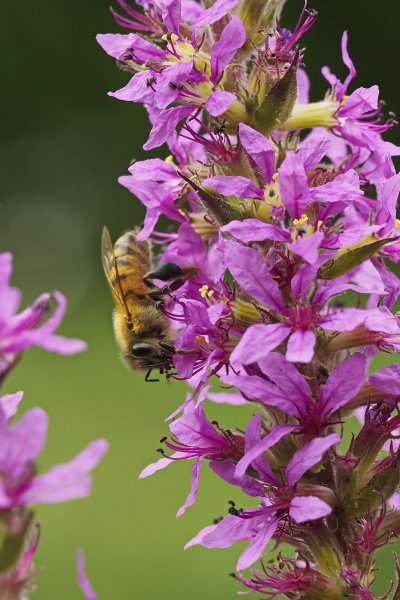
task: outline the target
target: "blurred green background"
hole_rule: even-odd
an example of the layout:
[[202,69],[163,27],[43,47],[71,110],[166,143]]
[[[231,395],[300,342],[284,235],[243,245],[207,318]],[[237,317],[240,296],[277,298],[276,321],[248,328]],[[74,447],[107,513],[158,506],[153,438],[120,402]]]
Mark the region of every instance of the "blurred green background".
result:
[[[68,359],[31,349],[7,384],[7,391],[25,390],[23,410],[39,404],[50,413],[49,441],[39,463],[42,469],[71,458],[91,440],[103,436],[110,440],[111,450],[96,472],[90,499],[37,509],[42,525],[42,537],[36,563],[43,566],[36,598],[42,600],[82,598],[76,582],[75,553],[78,547],[85,551],[89,575],[102,600],[162,598],[166,600],[232,599],[239,586],[228,575],[233,569],[241,548],[217,551],[196,548],[183,552],[184,543],[212,519],[226,513],[228,499],[241,500],[204,468],[197,505],[178,521],[174,515],[189,490],[189,464],[176,464],[142,483],[136,479],[141,468],[158,457],[154,452],[166,430],[162,421],[185,396],[185,384],[144,384],[143,377],[126,371],[118,358],[111,327],[111,300],[100,266],[99,241],[102,226],[107,223],[113,235],[141,221],[144,212],[140,205],[115,179],[126,172],[130,160],[143,158],[142,145],[147,137],[148,125],[143,108],[109,98],[105,92],[119,88],[129,79],[95,43],[96,32],[119,32],[111,17],[107,3],[95,0],[60,2],[40,0],[34,3],[2,3],[2,41],[4,45],[2,73],[3,129],[0,151],[2,173],[0,250],[11,250],[15,257],[14,284],[23,288],[25,305],[43,291],[58,289],[67,295],[70,307],[61,332],[88,340],[89,351]],[[398,45],[399,2],[393,0],[313,1],[312,6],[320,12],[317,25],[305,36],[306,62],[312,81],[312,99],[318,99],[326,88],[319,71],[321,66],[328,63],[334,72],[345,74],[340,58],[340,35],[346,27],[350,33],[350,51],[359,71],[358,85],[368,86],[378,82],[389,111],[399,108]],[[229,411],[213,406],[209,413],[233,427],[242,423],[247,409]],[[380,560],[379,591],[386,589],[392,572],[391,547]],[[293,28],[303,0],[288,0],[283,20],[285,27]],[[398,132],[388,137],[398,141]]]

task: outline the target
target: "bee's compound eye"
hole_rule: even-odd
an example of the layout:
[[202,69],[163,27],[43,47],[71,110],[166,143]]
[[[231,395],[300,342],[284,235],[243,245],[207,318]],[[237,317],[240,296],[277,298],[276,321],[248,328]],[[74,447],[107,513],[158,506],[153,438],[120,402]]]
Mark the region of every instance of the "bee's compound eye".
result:
[[151,345],[146,343],[137,343],[139,344],[134,344],[131,349],[131,354],[136,358],[144,358],[152,356],[157,353],[157,349]]

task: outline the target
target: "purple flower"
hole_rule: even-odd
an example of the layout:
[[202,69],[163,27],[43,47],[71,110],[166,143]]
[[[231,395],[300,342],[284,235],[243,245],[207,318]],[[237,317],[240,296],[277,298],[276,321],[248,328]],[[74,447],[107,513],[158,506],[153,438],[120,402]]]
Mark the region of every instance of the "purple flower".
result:
[[91,487],[91,472],[102,458],[108,447],[107,441],[100,439],[91,443],[72,461],[52,467],[45,475],[36,475],[34,462],[43,448],[47,436],[48,418],[46,413],[40,408],[32,409],[24,414],[15,424],[10,424],[1,406],[0,409],[0,434],[2,441],[0,456],[0,470],[4,475],[0,483],[0,506],[3,511],[16,507],[40,503],[54,503],[87,496]]
[[[226,0],[218,2],[203,13],[194,25],[192,42],[180,36],[181,3],[177,0],[172,0],[164,3],[161,17],[171,33],[169,36],[164,35],[165,49],[158,48],[139,35],[131,34],[125,36],[106,34],[98,35],[97,40],[108,54],[130,65],[146,65],[145,69],[140,68],[125,87],[109,94],[121,100],[140,102],[144,103],[152,115],[153,129],[144,148],[149,149],[162,145],[170,136],[180,121],[184,120],[198,107],[206,107],[212,116],[218,116],[226,112],[234,102],[240,106],[235,94],[231,91],[224,89],[222,77],[225,69],[246,41],[246,31],[239,17],[234,15],[223,29],[217,41],[212,41],[209,57],[204,56],[204,60],[197,54],[204,42],[204,37],[197,43],[197,33],[202,26],[218,21],[227,14],[232,3]],[[147,17],[137,29],[153,30],[157,18],[153,21]],[[175,102],[179,102],[182,106],[168,107]],[[141,14],[133,11],[136,20]]]
[[335,132],[354,145],[367,148],[372,151],[382,152],[392,155],[399,155],[400,149],[392,144],[381,139],[380,135],[392,127],[395,123],[390,120],[382,125],[379,120],[380,107],[378,103],[379,87],[375,85],[369,88],[360,87],[349,96],[345,95],[350,84],[357,72],[347,50],[348,35],[345,30],[342,39],[342,60],[349,69],[349,73],[343,83],[325,67],[322,72],[335,91],[335,97],[341,104],[336,114],[338,123],[335,127]]
[[213,425],[208,420],[203,409],[203,403],[207,390],[204,390],[197,404],[192,400],[185,405],[182,416],[170,424],[171,438],[163,438],[163,444],[174,453],[170,456],[165,456],[158,461],[147,466],[140,474],[139,478],[145,478],[166,467],[175,460],[196,459],[192,467],[192,482],[190,492],[185,502],[178,512],[177,517],[182,516],[188,507],[195,502],[197,492],[200,469],[205,458],[213,462],[210,463],[229,461],[235,463],[243,457],[244,441],[243,436]]
[[181,190],[184,182],[179,178],[173,165],[157,158],[136,162],[129,168],[130,176],[121,176],[118,181],[136,196],[137,196],[147,209],[144,225],[142,230],[138,236],[139,240],[146,239],[152,233],[160,215],[165,214],[170,218],[178,222],[182,221],[182,216],[179,211],[175,206],[176,198]]
[[249,364],[265,356],[288,338],[286,357],[291,362],[308,362],[313,358],[316,341],[315,331],[320,328],[330,331],[351,331],[362,323],[371,331],[386,331],[390,333],[398,333],[398,327],[389,312],[382,309],[363,310],[352,308],[343,308],[328,312],[323,308],[334,294],[341,293],[347,289],[358,289],[351,284],[342,284],[338,286],[327,286],[323,283],[314,293],[312,303],[304,300],[311,285],[315,286],[315,281],[318,271],[318,264],[313,266],[303,265],[292,279],[290,289],[293,295],[293,305],[288,307],[284,301],[281,292],[260,255],[256,250],[231,241],[225,241],[224,245],[226,265],[243,291],[265,306],[279,314],[280,318],[273,319],[267,324],[256,324],[249,327],[232,353],[231,358],[232,365]]
[[[232,374],[221,376],[224,383],[237,386],[246,397],[257,399],[267,406],[273,406],[296,418],[301,431],[311,436],[320,434],[325,428],[331,424],[333,415],[355,397],[366,380],[367,360],[362,354],[356,353],[350,356],[342,362],[333,370],[324,384],[319,387],[317,399],[313,393],[307,381],[301,373],[279,353],[273,352],[265,358],[259,359],[258,366],[263,376],[243,374],[239,375]],[[378,387],[372,375],[370,382],[374,387]]]
[[[176,345],[178,352],[174,357],[174,364],[181,378],[189,378],[194,375],[198,375],[197,392],[208,378],[208,371],[211,367],[212,374],[216,374],[227,361],[229,350],[227,343],[227,328],[229,328],[229,310],[224,302],[213,301],[207,306],[206,302],[182,298],[179,302],[183,315],[173,315],[168,311],[164,311],[166,315],[175,318],[180,318],[186,325],[185,329],[179,334],[176,340]],[[201,339],[203,343],[197,345],[197,339]],[[211,291],[205,291],[212,298]]]
[[225,68],[232,60],[238,49],[242,47],[246,40],[246,31],[239,17],[233,16],[230,21],[223,30],[217,42],[212,46],[211,53],[211,81],[214,83],[218,82],[223,74]]
[[[236,569],[240,571],[250,566],[260,558],[266,546],[277,530],[279,523],[285,516],[289,516],[297,523],[301,523],[322,518],[331,513],[332,509],[326,502],[315,496],[308,495],[304,496],[296,495],[296,485],[308,469],[319,463],[327,450],[340,441],[340,437],[336,434],[332,434],[324,438],[315,438],[295,453],[286,467],[285,472],[286,483],[282,483],[276,479],[269,484],[268,496],[262,500],[260,507],[246,511],[232,508],[231,514],[215,525],[204,528],[190,541],[186,544],[185,548],[198,544],[211,548],[218,548],[227,547],[242,539],[251,539],[250,543],[239,559]],[[271,445],[280,439],[273,430],[262,440],[263,444],[258,447],[259,455],[267,448],[268,436],[272,437]],[[252,457],[253,462],[256,457],[255,452]],[[241,466],[240,461],[236,470]]]
[[[62,294],[56,291],[51,294],[42,294],[33,304],[22,312],[17,314],[21,298],[21,294],[19,290],[10,286],[10,279],[12,271],[12,254],[6,252],[0,255],[0,297],[1,301],[0,318],[0,378],[11,368],[17,354],[24,351],[31,346],[38,346],[48,351],[69,355],[85,350],[86,345],[83,341],[76,339],[67,339],[54,333],[59,326],[66,310],[66,299]],[[50,306],[50,301],[52,296],[58,305],[53,314],[45,321]]]
[[[350,88],[357,72],[347,50],[347,32],[342,39],[342,56],[349,73],[342,82],[326,68],[322,71],[331,86],[323,102],[309,102],[309,82],[299,42],[316,19],[306,4],[292,33],[280,23],[280,2],[262,12],[235,0],[217,0],[206,9],[190,0],[139,0],[139,11],[118,0],[126,15],[114,14],[118,24],[140,32],[122,36],[99,35],[98,42],[133,78],[111,96],[145,105],[152,127],[146,151],[167,143],[175,158],[145,160],[130,166],[130,175],[119,180],[147,207],[142,237],[161,247],[158,260],[173,262],[186,271],[181,287],[175,281],[160,308],[170,321],[174,338],[169,351],[172,379],[187,379],[191,389],[183,403],[166,419],[171,433],[163,439],[162,458],[144,469],[139,477],[146,477],[177,460],[191,460],[191,489],[177,517],[195,502],[201,468],[206,460],[214,474],[232,488],[257,501],[248,509],[240,509],[230,500],[229,515],[202,530],[187,546],[226,547],[243,540],[250,542],[237,563],[240,571],[261,560],[261,571],[252,570],[251,578],[237,577],[248,589],[273,598],[281,594],[326,598],[356,595],[370,600],[374,568],[373,551],[399,533],[396,512],[400,505],[398,461],[399,457],[398,364],[386,367],[368,377],[368,366],[379,350],[400,352],[400,314],[393,313],[400,291],[399,279],[386,261],[400,262],[400,222],[396,214],[400,183],[392,158],[400,149],[381,138],[395,120],[381,121],[378,86]],[[223,427],[208,418],[205,398],[231,407],[245,403],[253,414],[241,430]],[[356,409],[364,423],[342,454],[334,449],[346,419]],[[270,539],[292,543],[298,554],[265,565],[261,557]],[[164,232],[155,228],[161,214],[179,225]],[[0,400],[5,410],[13,414],[18,397]]]

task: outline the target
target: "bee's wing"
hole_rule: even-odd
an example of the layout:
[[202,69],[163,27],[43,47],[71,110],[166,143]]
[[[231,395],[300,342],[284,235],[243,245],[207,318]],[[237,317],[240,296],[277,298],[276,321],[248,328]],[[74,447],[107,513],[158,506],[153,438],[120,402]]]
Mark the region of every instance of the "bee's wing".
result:
[[118,269],[117,262],[115,257],[113,244],[107,227],[103,227],[101,248],[103,268],[113,296],[115,303],[123,307],[128,320],[130,321],[131,317],[125,298],[121,284]]

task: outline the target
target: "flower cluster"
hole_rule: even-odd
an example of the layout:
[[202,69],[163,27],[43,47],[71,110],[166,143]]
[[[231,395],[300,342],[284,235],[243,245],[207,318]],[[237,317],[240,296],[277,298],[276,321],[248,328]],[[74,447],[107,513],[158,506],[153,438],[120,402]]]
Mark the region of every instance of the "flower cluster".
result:
[[[38,574],[33,565],[33,560],[39,540],[39,526],[33,515],[32,506],[41,503],[55,503],[88,496],[91,486],[91,473],[106,452],[108,444],[104,439],[95,440],[69,462],[52,467],[47,473],[37,474],[36,461],[46,442],[48,423],[47,413],[39,408],[32,408],[15,421],[18,406],[23,397],[23,392],[0,396],[0,517],[1,521],[0,540],[0,596],[12,600],[30,597],[35,588],[34,582]],[[17,364],[26,348],[33,345],[62,354],[72,354],[84,350],[86,345],[81,340],[65,338],[55,334],[66,308],[66,299],[58,291],[52,294],[58,305],[53,313],[46,318],[50,308],[51,294],[42,294],[31,306],[16,315],[20,300],[20,291],[9,286],[12,268],[12,254],[3,252],[0,256],[0,385]]]
[[[397,352],[400,348],[400,325],[394,307],[400,288],[399,282],[389,265],[400,260],[400,221],[395,218],[400,178],[391,158],[400,154],[400,148],[381,138],[395,123],[393,117],[383,120],[378,86],[351,88],[357,72],[349,54],[347,32],[342,37],[342,57],[349,74],[343,82],[324,66],[327,91],[323,100],[311,104],[301,40],[317,16],[305,6],[292,33],[279,22],[283,3],[275,0],[217,0],[207,8],[193,0],[140,0],[138,9],[118,0],[126,15],[113,11],[117,23],[132,32],[98,35],[98,42],[132,77],[125,87],[109,94],[120,100],[143,103],[153,127],[144,148],[148,150],[167,144],[171,154],[164,161],[158,157],[134,163],[120,180],[146,207],[146,218],[138,239],[148,239],[162,248],[158,260],[172,262],[195,273],[169,295],[161,309],[170,320],[176,335],[170,356],[174,378],[187,380],[192,389],[184,403],[170,415],[170,433],[163,439],[162,458],[142,471],[142,478],[179,460],[193,460],[191,490],[177,516],[195,502],[200,469],[206,462],[216,475],[248,495],[249,505],[240,509],[231,501],[226,517],[200,531],[187,545],[224,548],[244,539],[249,543],[237,562],[237,580],[266,597],[373,598],[374,550],[395,539],[400,530],[398,417],[399,365],[385,367],[368,378],[369,367],[378,351]],[[206,401],[248,405],[254,412],[244,431],[207,420]],[[296,556],[266,562],[271,541],[292,544]],[[160,214],[178,223],[168,234],[156,229]],[[349,437],[348,418],[356,411],[361,420],[360,430]],[[251,566],[251,575],[241,574]],[[261,570],[253,567],[261,559]]]

